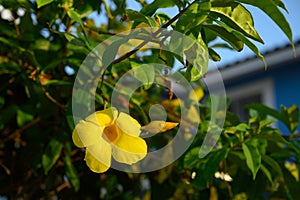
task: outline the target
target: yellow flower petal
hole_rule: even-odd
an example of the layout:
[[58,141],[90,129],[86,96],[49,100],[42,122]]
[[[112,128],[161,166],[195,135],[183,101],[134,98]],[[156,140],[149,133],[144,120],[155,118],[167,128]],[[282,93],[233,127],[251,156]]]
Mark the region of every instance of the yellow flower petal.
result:
[[105,126],[111,125],[116,120],[118,113],[117,109],[113,107],[100,111],[98,111],[92,114],[86,118],[86,121],[93,122],[91,123],[98,124],[102,129],[103,130]]
[[134,136],[136,137],[140,135],[140,130],[141,126],[138,122],[138,121],[133,118],[129,115],[122,112],[121,112],[118,117],[116,121],[116,123],[119,129],[123,132],[129,135]]
[[76,127],[73,131],[72,136],[73,143],[78,147],[81,148],[85,147],[80,138],[77,131],[76,132]]
[[122,133],[118,141],[112,145],[112,153],[115,160],[122,163],[131,164],[135,163],[142,159],[146,156],[147,152],[147,145],[145,141],[142,138],[136,137],[131,136],[125,133]]
[[100,127],[90,122],[89,122],[82,120],[76,126],[73,132],[72,137],[73,141],[75,145],[81,148],[87,146],[92,145],[98,142],[102,133]]
[[110,144],[105,141],[106,140],[101,139],[100,141],[102,141],[100,143],[90,146],[87,147],[86,153],[85,160],[88,166],[92,171],[100,173],[104,172],[110,167],[111,163],[111,154],[112,150]]
[[96,173],[102,173],[108,170],[110,166],[107,166],[102,163],[95,158],[91,153],[88,152],[90,151],[86,151],[85,160],[87,165],[90,169],[92,171]]

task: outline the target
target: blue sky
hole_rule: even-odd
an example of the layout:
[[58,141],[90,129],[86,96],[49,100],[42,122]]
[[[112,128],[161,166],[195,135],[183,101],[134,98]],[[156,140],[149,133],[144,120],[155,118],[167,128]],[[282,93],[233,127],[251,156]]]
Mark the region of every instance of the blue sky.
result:
[[[255,43],[259,48],[262,53],[275,48],[283,46],[289,43],[288,38],[284,34],[268,16],[258,9],[254,7],[250,6],[246,6],[253,15],[256,29],[266,44]],[[283,11],[286,18],[289,23],[290,23],[293,34],[293,40],[295,41],[300,40],[300,0],[282,0],[290,13]],[[219,62],[214,63],[219,67],[239,61],[245,59],[245,58],[255,56],[246,46],[243,51],[239,52],[223,49],[217,49],[217,51],[223,59]],[[127,7],[138,11],[141,7],[135,0],[130,0],[126,2],[128,3]],[[173,8],[171,9],[162,9],[161,12],[167,12],[171,17],[177,14],[177,8]],[[100,23],[102,17],[101,16],[96,18],[98,18]],[[105,15],[105,13],[102,14]]]

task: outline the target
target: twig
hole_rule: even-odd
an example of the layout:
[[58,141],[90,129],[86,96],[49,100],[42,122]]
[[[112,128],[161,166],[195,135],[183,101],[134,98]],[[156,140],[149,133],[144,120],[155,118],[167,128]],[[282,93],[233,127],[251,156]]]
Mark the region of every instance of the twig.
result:
[[[147,39],[139,45],[133,50],[125,54],[119,58],[112,62],[112,64],[116,64],[119,63],[129,57],[135,53],[149,42],[151,41],[148,39]],[[176,21],[190,6],[190,5],[184,9],[171,19],[154,33],[153,32],[152,37],[155,37],[160,33],[166,28]]]
[[49,92],[46,91],[45,87],[42,86],[42,89],[44,93],[49,100],[54,103],[58,106],[63,109],[66,109],[66,105],[64,105],[59,102],[53,97],[51,96]]

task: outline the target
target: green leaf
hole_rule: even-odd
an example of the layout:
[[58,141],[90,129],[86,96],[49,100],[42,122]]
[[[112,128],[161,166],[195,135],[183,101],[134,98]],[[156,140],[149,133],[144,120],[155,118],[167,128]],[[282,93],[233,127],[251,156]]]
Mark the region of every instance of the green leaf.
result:
[[[196,147],[193,151],[194,155],[190,156],[189,161],[195,162],[199,161],[199,166],[197,170],[197,174],[193,183],[194,183],[195,187],[199,189],[203,189],[206,188],[209,183],[213,180],[215,172],[219,169],[220,162],[226,159],[229,151],[229,148],[225,149],[225,148],[210,152],[207,156],[201,159],[199,159],[199,152],[200,151],[196,152]],[[195,161],[192,161],[193,156]],[[188,164],[186,167],[190,168],[189,167]]]
[[265,115],[269,115],[274,117],[280,120],[281,118],[281,113],[276,110],[262,104],[258,103],[253,103],[248,105],[247,104],[246,108],[251,109],[257,110],[259,112]]
[[215,51],[211,48],[208,48],[210,58],[214,61],[220,61],[221,60],[221,56]]
[[140,13],[147,16],[152,16],[157,10],[158,9],[163,8],[167,8],[172,7],[176,5],[174,1],[175,0],[156,0],[151,3],[145,6],[141,9]]
[[126,11],[126,15],[130,21],[131,20],[135,22],[134,23],[132,27],[135,28],[138,24],[143,22],[147,24],[151,27],[156,27],[157,25],[155,21],[149,17],[144,15],[141,13],[134,10],[128,9]]
[[261,169],[262,171],[266,176],[271,183],[272,184],[273,184],[273,180],[270,172],[262,163],[261,165]]
[[47,51],[49,50],[51,44],[49,40],[43,39],[37,39],[37,41],[36,39],[32,45],[31,44],[32,49],[42,50]]
[[247,142],[242,144],[242,148],[245,156],[247,165],[248,167],[251,171],[253,176],[253,180],[254,180],[258,171],[261,166],[261,153],[259,152],[258,145],[259,143],[254,140],[255,139],[250,139],[251,142]]
[[281,120],[288,128],[291,134],[295,132],[299,125],[299,110],[297,106],[296,105],[292,105],[290,108],[284,107],[286,106],[282,106],[280,107],[281,115]]
[[70,9],[67,13],[70,18],[75,21],[81,24],[82,22],[82,20],[80,14],[75,11],[76,10]]
[[227,25],[240,32],[253,39],[262,43],[263,43],[263,41],[255,29],[253,19],[251,14],[244,6],[239,3],[233,2],[221,2],[217,1],[213,3],[212,2],[212,6],[211,10],[210,15],[217,19],[218,17]]
[[177,34],[175,33],[171,35],[170,43],[168,45],[168,50],[171,52],[175,52],[179,54],[182,54],[178,56],[184,57],[184,52],[189,49],[195,44],[196,41],[193,37],[193,39],[190,37],[184,37],[180,34]]
[[[137,63],[130,62],[132,63],[131,64],[133,72],[133,76],[143,84],[145,89],[149,89],[154,82],[155,76],[155,72],[153,68],[149,66],[147,66],[147,70],[144,69],[142,65],[138,66],[136,66]],[[149,69],[150,68],[152,69]]]
[[274,0],[266,0],[262,1],[252,0],[239,0],[240,2],[252,5],[253,6],[255,6],[259,8],[263,11],[278,25],[288,38],[290,40],[291,44],[293,44],[293,40],[292,33],[290,26],[286,19],[277,6],[274,2]]
[[187,33],[193,28],[203,23],[207,17],[209,13],[211,6],[210,1],[201,1],[203,2],[192,3],[194,4],[190,5],[186,12],[185,12],[181,15],[176,23],[174,30],[175,28],[175,30],[180,32]]
[[286,8],[284,3],[280,0],[272,0],[275,4],[283,9],[288,13],[288,12],[287,8]]
[[276,111],[278,110],[273,109],[261,104],[255,103],[248,105],[247,108],[253,109],[258,111],[265,115],[269,115],[274,117],[284,123],[287,127],[291,133],[294,133],[297,129],[299,125],[299,110],[297,106],[295,105],[294,105],[289,108],[287,108],[283,106],[280,107],[280,112]]
[[171,19],[170,16],[167,15],[167,14],[159,12],[160,13],[156,13],[154,17],[156,20],[157,22],[158,20],[159,25],[162,25],[166,23]]
[[45,5],[52,3],[54,0],[36,0],[37,6],[39,8]]
[[69,42],[75,39],[75,35],[74,37],[73,35],[68,33],[64,33],[65,38],[69,41]]
[[270,166],[280,177],[283,177],[283,174],[281,169],[280,166],[277,161],[276,161],[271,157],[267,155],[262,155],[262,158],[263,162],[264,162]]
[[188,78],[191,82],[199,80],[202,76],[203,77],[207,70],[209,57],[208,48],[202,39],[200,33],[197,40],[197,43],[192,46],[191,48],[184,52],[187,60],[193,66],[189,66],[187,70],[187,76]]
[[25,112],[20,109],[18,109],[17,112],[17,123],[19,127],[21,127],[27,123],[28,122],[34,119],[34,116],[31,114]]
[[202,26],[207,29],[208,29],[218,36],[222,38],[224,40],[228,42],[235,50],[240,51],[243,49],[244,43],[238,38],[235,35],[228,31],[223,27],[217,26],[219,25],[211,24],[206,24]]
[[71,159],[69,155],[66,155],[64,159],[65,168],[66,172],[66,175],[70,181],[72,186],[73,186],[75,191],[78,191],[80,187],[80,181],[77,170],[76,169],[73,164],[72,165]]
[[249,129],[250,129],[249,125],[245,123],[240,123],[240,124],[236,126],[236,130],[243,132],[245,132]]
[[42,165],[45,173],[46,175],[53,166],[56,162],[59,157],[63,146],[62,142],[56,139],[51,139],[47,146],[45,151],[42,157]]
[[264,64],[266,70],[267,65],[265,61],[263,56],[260,53],[258,48],[248,39],[241,33],[230,27],[222,23],[217,23],[224,28],[229,32],[235,36],[241,41],[247,45],[250,49],[251,50],[261,59]]
[[188,151],[184,158],[184,166],[187,167],[192,168],[199,167],[197,166],[201,163],[200,162],[198,155],[200,150],[200,147],[196,147]]
[[267,68],[267,65],[265,61],[263,56],[261,55],[259,50],[255,44],[253,43],[242,34],[241,33],[236,31],[232,31],[232,32],[236,37],[247,45],[253,53],[255,53],[258,58],[260,58],[263,63],[264,63],[265,69]]

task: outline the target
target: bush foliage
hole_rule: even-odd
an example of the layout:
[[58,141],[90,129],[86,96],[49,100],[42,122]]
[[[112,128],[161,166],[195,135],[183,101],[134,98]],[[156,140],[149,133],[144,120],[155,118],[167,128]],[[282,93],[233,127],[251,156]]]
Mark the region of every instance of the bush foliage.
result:
[[[101,174],[93,173],[84,162],[84,151],[74,146],[72,139],[74,124],[72,112],[72,89],[76,74],[84,59],[96,45],[117,34],[130,29],[146,27],[161,27],[180,32],[193,38],[201,45],[203,52],[187,45],[181,56],[155,49],[135,51],[131,49],[123,49],[122,54],[117,53],[121,44],[115,43],[107,49],[117,52],[113,56],[114,61],[104,73],[97,88],[95,105],[98,111],[110,106],[110,96],[115,85],[123,74],[138,65],[149,62],[163,64],[172,68],[177,61],[183,67],[177,70],[194,84],[200,86],[202,78],[206,71],[209,59],[219,61],[222,57],[216,52],[219,47],[241,51],[246,44],[264,63],[263,57],[253,41],[264,43],[255,28],[253,18],[246,5],[255,6],[268,15],[292,42],[292,35],[290,27],[283,14],[287,10],[281,0],[200,0],[196,1],[180,0],[156,0],[152,1],[136,0],[137,7],[129,9],[126,0],[97,1],[83,0],[5,0],[0,2],[1,6],[0,33],[0,132],[0,195],[13,199],[198,199],[236,199],[298,199],[300,186],[298,173],[300,149],[298,126],[299,120],[299,111],[296,105],[289,108],[283,106],[277,111],[260,104],[248,104],[249,116],[248,121],[242,121],[233,113],[227,111],[222,134],[207,157],[199,158],[199,149],[207,133],[211,117],[211,102],[208,93],[200,105],[200,124],[192,144],[178,160],[164,168],[153,172],[136,174],[121,172],[113,169]],[[136,91],[128,103],[132,115],[143,125],[149,122],[148,111],[151,105],[161,103],[161,96],[171,98],[172,91],[154,84],[148,84]],[[176,128],[147,139],[148,149],[156,149],[166,145],[176,132]],[[164,108],[168,111],[168,121],[176,121],[176,116],[180,115],[180,106],[173,101],[174,105],[170,103]],[[282,136],[281,132],[271,124],[276,121],[280,121],[285,124],[290,132],[289,136]],[[173,8],[177,13],[170,17],[164,8]],[[138,73],[137,78],[144,80],[150,76]],[[83,92],[81,102],[89,94]],[[186,62],[186,58],[190,58],[192,62]],[[11,13],[5,18],[5,12]]]

